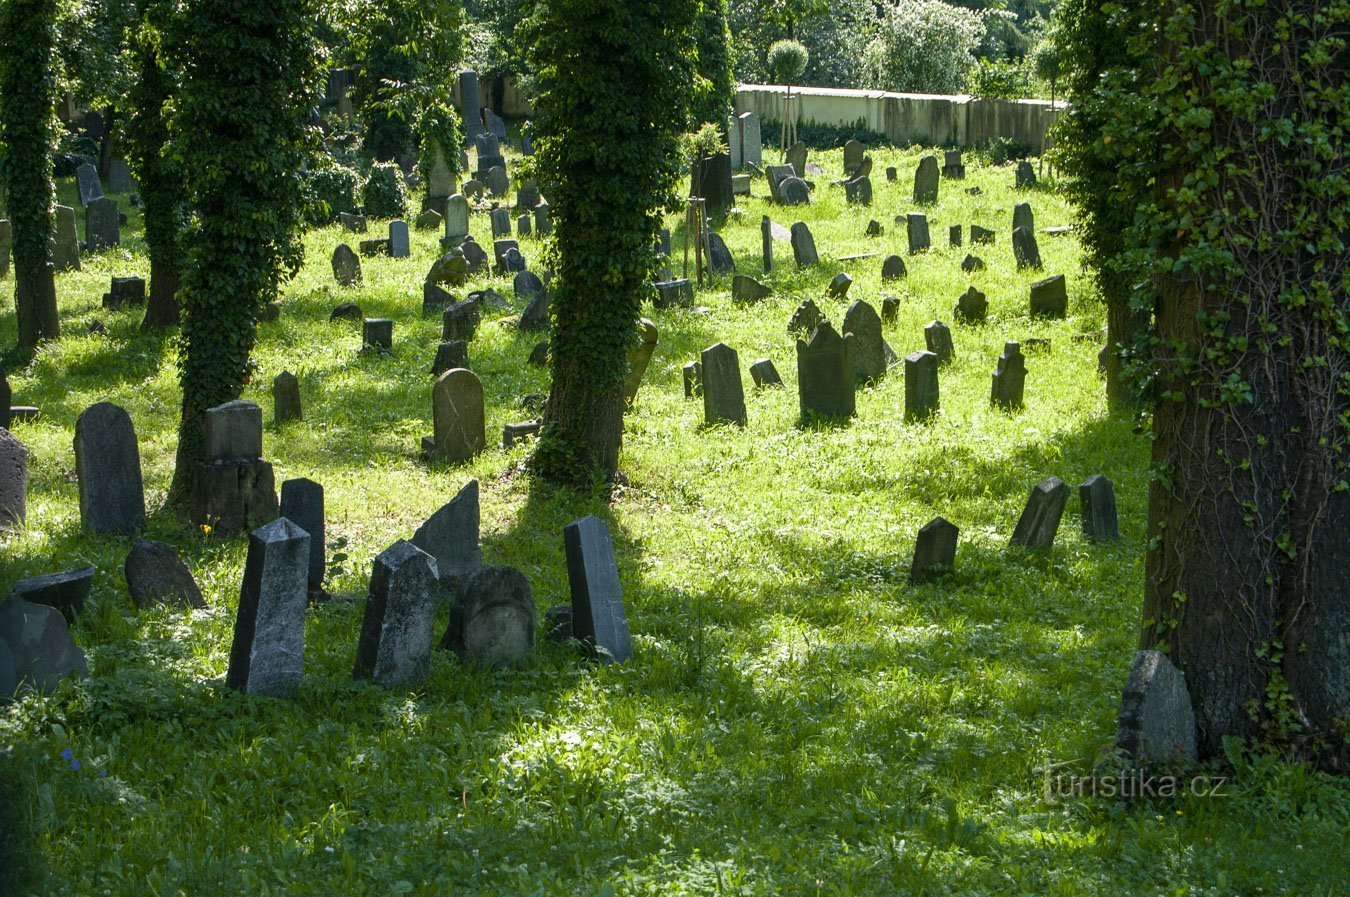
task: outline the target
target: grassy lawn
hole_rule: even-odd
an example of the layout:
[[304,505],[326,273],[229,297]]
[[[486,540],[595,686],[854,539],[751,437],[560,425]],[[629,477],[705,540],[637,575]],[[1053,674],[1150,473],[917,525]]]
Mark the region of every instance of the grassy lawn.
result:
[[[121,250],[85,257],[82,271],[57,277],[63,336],[10,376],[16,403],[41,406],[42,418],[14,429],[31,450],[28,529],[0,539],[0,595],[19,578],[90,563],[99,567],[89,608],[74,628],[92,677],[0,710],[0,785],[28,844],[1,856],[34,893],[93,895],[260,894],[360,895],[1343,894],[1350,787],[1292,763],[1234,752],[1222,794],[1131,802],[1047,793],[1046,768],[1083,776],[1112,748],[1118,699],[1134,652],[1143,579],[1149,448],[1131,417],[1108,415],[1096,369],[1104,312],[1081,270],[1076,237],[1038,234],[1045,273],[1015,272],[1010,239],[1013,203],[1030,199],[1039,229],[1073,220],[1053,189],[1013,192],[1013,166],[989,167],[968,156],[968,179],[947,183],[929,214],[934,250],[907,260],[908,278],[882,285],[881,260],[907,245],[894,216],[909,211],[917,149],[875,152],[873,207],[844,204],[840,151],[811,155],[823,168],[810,209],[772,208],[763,179],[721,230],[739,267],[774,287],[774,297],[750,307],[733,305],[726,276],[698,293],[697,308],[650,312],[661,340],[624,433],[623,484],[612,501],[529,486],[525,447],[500,450],[501,425],[531,417],[520,398],[547,391],[547,372],[524,363],[536,339],[486,317],[468,353],[487,390],[489,450],[465,466],[429,468],[418,459],[419,438],[431,434],[431,366],[441,321],[420,315],[422,277],[438,253],[436,234],[413,232],[413,259],[364,259],[364,287],[338,288],[328,265],[338,228],[308,233],[306,269],[284,291],[280,321],[261,325],[249,398],[265,408],[265,454],[281,479],[308,476],[326,487],[328,539],[346,541],[329,590],[364,596],[373,557],[413,530],[472,477],[481,481],[484,562],[517,566],[530,580],[540,612],[540,650],[523,670],[477,671],[438,651],[425,685],[403,693],[351,681],[363,603],[344,599],[310,609],[304,687],[295,701],[244,697],[223,688],[247,539],[211,538],[160,510],[171,477],[179,399],[173,340],[139,334],[141,312],[107,313],[98,304],[112,274],[149,274],[134,208]],[[848,425],[799,429],[791,311],[812,296],[838,327],[847,303],[823,296],[838,271],[856,278],[847,300],[901,296],[901,315],[884,332],[901,357],[924,346],[923,325],[936,318],[952,325],[958,357],[941,371],[942,415],[927,424],[905,424],[903,370],[858,393],[858,416]],[[125,406],[137,428],[147,489],[148,537],[173,543],[199,578],[209,609],[137,613],[120,572],[130,541],[81,533],[72,443],[76,415],[100,399]],[[590,512],[611,526],[636,655],[626,666],[596,667],[542,637],[544,608],[569,601],[561,527]],[[1114,480],[1123,539],[1097,546],[1081,535],[1073,496],[1053,550],[1032,555],[1006,544],[1032,485],[1052,473],[1073,486],[1097,472]],[[718,340],[739,351],[750,420],[745,428],[702,426],[702,403],[683,398],[681,366]],[[906,581],[916,531],[939,513],[962,530],[954,573],[917,587]],[[1029,355],[1025,410],[1012,415],[989,407],[990,376],[1005,340],[1048,339]],[[823,264],[797,271],[788,242],[775,243],[776,270],[760,273],[760,215],[810,224]],[[328,323],[329,310],[344,300],[396,322],[392,355],[360,354],[360,322]],[[1028,284],[1054,272],[1069,275],[1069,318],[1046,322],[1028,317]],[[279,427],[271,422],[271,379],[285,369],[299,376],[306,419]],[[982,327],[956,323],[951,307],[972,282],[989,294],[990,318]],[[996,228],[994,246],[948,248],[949,224]],[[748,366],[772,357],[787,388],[752,390]],[[984,257],[988,270],[968,276],[958,268],[967,250]],[[14,315],[0,315],[0,346],[16,342]],[[488,216],[474,215],[472,232],[490,250]],[[521,250],[538,270],[543,244],[524,237]],[[509,279],[479,280],[513,299]],[[870,217],[886,226],[882,238],[864,236]],[[84,335],[93,320],[106,322],[108,335]]]

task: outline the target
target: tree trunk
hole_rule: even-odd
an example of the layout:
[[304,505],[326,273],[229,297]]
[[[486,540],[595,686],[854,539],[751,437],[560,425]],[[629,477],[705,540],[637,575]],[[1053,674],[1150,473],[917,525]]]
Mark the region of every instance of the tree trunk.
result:
[[1138,335],[1149,327],[1148,314],[1131,311],[1129,291],[1103,284],[1107,311],[1107,351],[1105,373],[1107,398],[1112,407],[1120,409],[1131,407],[1139,402],[1139,396],[1135,385],[1125,381],[1121,352],[1130,348]]
[[179,282],[179,271],[177,265],[167,260],[151,255],[151,280],[147,307],[141,328],[143,332],[175,326],[179,321],[179,307],[176,294]]
[[[544,430],[555,442],[569,446],[577,454],[571,459],[560,458],[541,472],[548,479],[565,482],[583,479],[588,471],[595,471],[606,480],[611,480],[617,470],[622,438],[624,400],[621,379],[611,387],[596,390],[592,384],[595,358],[579,359],[574,356],[570,359],[556,358],[553,367],[552,384],[544,418]],[[626,351],[621,346],[616,355],[626,361]]]
[[16,280],[16,299],[18,326],[18,345],[24,348],[32,348],[42,339],[59,339],[60,328],[57,308],[53,268],[49,262],[36,265],[29,263],[21,264],[16,260],[15,268]]

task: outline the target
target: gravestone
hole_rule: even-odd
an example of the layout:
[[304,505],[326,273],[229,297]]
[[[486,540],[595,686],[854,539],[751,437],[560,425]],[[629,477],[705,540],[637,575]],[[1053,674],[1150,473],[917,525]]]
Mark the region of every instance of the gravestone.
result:
[[937,356],[939,365],[944,365],[954,360],[954,346],[950,328],[943,322],[935,320],[926,325],[924,332],[927,350]]
[[251,402],[236,400],[219,405],[207,411],[205,422],[206,444],[206,456],[213,461],[252,461],[262,457],[262,419],[260,407]]
[[772,290],[754,278],[746,275],[737,274],[733,277],[731,293],[733,301],[740,303],[751,303],[758,302],[772,295]]
[[1069,492],[1068,486],[1055,476],[1049,476],[1032,489],[1025,507],[1011,538],[1011,545],[1034,549],[1047,549],[1053,544]]
[[353,678],[369,680],[386,688],[416,684],[426,677],[430,664],[438,589],[436,563],[432,557],[408,541],[400,540],[375,558],[353,672]]
[[1029,202],[1019,202],[1014,205],[1012,224],[1012,229],[1023,228],[1034,233],[1035,229],[1034,212]]
[[485,107],[483,111],[484,122],[487,129],[489,131],[500,140],[505,140],[507,136],[507,130],[504,120],[499,116],[490,108]]
[[531,437],[537,436],[542,429],[542,417],[531,420],[504,424],[502,446],[504,450],[509,450],[517,443]]
[[509,236],[512,232],[509,211],[505,207],[491,210],[490,215],[491,231],[494,239]]
[[541,196],[537,184],[532,180],[526,180],[518,189],[515,206],[518,211],[532,211],[540,204]]
[[531,366],[544,367],[548,364],[549,356],[549,341],[546,339],[538,342],[532,349],[527,361]]
[[342,303],[334,308],[330,315],[330,323],[339,320],[361,320],[364,316],[362,311],[359,305],[355,303]]
[[445,148],[438,140],[432,139],[431,144],[431,151],[433,155],[427,185],[427,197],[434,199],[446,197],[454,193],[456,184],[455,176],[449,167]]
[[691,361],[683,365],[682,370],[684,397],[688,399],[701,396],[702,392],[701,375],[701,364],[697,361]]
[[75,569],[23,579],[13,585],[11,593],[16,598],[57,609],[67,621],[73,622],[76,616],[82,612],[92,587],[95,569],[91,564]]
[[937,355],[930,351],[919,350],[905,358],[905,413],[904,418],[906,422],[922,421],[936,414],[940,409],[940,398],[938,376],[939,360]]
[[210,523],[222,535],[237,532],[272,521],[279,515],[272,464],[262,459],[262,413],[260,407],[251,402],[236,400],[208,409],[205,416],[206,461],[198,466],[191,499],[191,518],[198,523]]
[[734,259],[721,236],[715,232],[709,231],[708,236],[708,264],[713,273],[722,275],[734,273],[735,269]]
[[506,255],[509,250],[514,249],[519,250],[518,240],[507,238],[495,239],[493,243],[494,251],[494,272],[498,274],[506,273]]
[[388,242],[390,258],[410,258],[410,238],[408,222],[401,220],[390,221]]
[[885,169],[885,174],[887,182],[896,182],[898,179],[898,170],[895,166],[890,166]]
[[136,606],[141,609],[164,605],[185,608],[202,608],[206,606],[199,587],[186,565],[171,546],[160,541],[137,540],[125,560],[123,570],[129,593]]
[[473,339],[480,321],[481,315],[478,302],[470,298],[448,306],[442,314],[442,341],[461,341],[467,343]]
[[979,257],[972,254],[967,254],[964,258],[960,266],[962,271],[966,273],[976,273],[985,270],[986,266],[983,260]]
[[762,151],[762,136],[759,116],[753,112],[744,112],[739,117],[739,130],[741,141],[743,164],[759,166],[763,164]]
[[873,198],[873,191],[870,179],[864,175],[849,180],[845,182],[846,201],[852,204],[870,206]]
[[307,574],[308,591],[311,597],[325,596],[323,585],[327,570],[326,545],[325,499],[323,485],[308,479],[298,478],[283,481],[281,488],[280,513],[282,517],[292,522],[310,535]]
[[130,194],[134,188],[130,168],[125,159],[115,158],[109,162],[108,172],[109,176],[108,192],[119,194]]
[[654,284],[657,294],[653,301],[654,307],[658,309],[677,307],[692,307],[694,299],[694,289],[693,282],[686,277],[667,281],[661,281]]
[[962,152],[960,149],[944,151],[944,165],[942,171],[943,178],[958,179],[963,179],[965,175],[965,168],[962,158]]
[[762,216],[761,223],[761,232],[763,267],[764,273],[771,273],[773,265],[773,253],[772,246],[773,240],[771,219],[767,216]]
[[484,448],[486,443],[484,395],[482,384],[476,375],[466,369],[452,369],[439,376],[433,389],[433,416],[434,436],[423,440],[423,451],[428,460],[441,462],[458,463],[468,460]]
[[299,420],[303,419],[301,399],[298,380],[293,374],[287,371],[283,371],[274,378],[272,389],[274,404],[274,420],[279,424],[294,420]]
[[808,298],[800,304],[791,317],[787,326],[788,333],[808,337],[824,319],[824,315],[814,301]]
[[[28,447],[4,427],[0,427],[0,531],[20,528],[28,519]],[[9,399],[1,395],[5,400],[5,413],[9,413]]]
[[91,252],[108,247],[120,245],[120,230],[119,211],[116,201],[106,197],[99,197],[86,204],[85,210],[86,218],[86,246]]
[[829,418],[847,418],[853,416],[856,410],[854,365],[852,359],[853,337],[839,335],[828,321],[822,321],[814,329],[809,340],[798,339],[796,343],[800,416],[804,422],[814,416]]
[[1161,651],[1141,650],[1136,655],[1124,689],[1118,719],[1116,746],[1135,765],[1150,763],[1172,765],[1197,759],[1196,726],[1193,706],[1183,675]]
[[795,260],[798,267],[808,267],[818,263],[818,257],[812,234],[808,226],[803,222],[797,222],[792,225],[791,232],[791,240]]
[[984,228],[980,226],[972,224],[970,227],[970,238],[972,245],[981,244],[991,244],[994,242],[995,232]]
[[541,201],[534,210],[534,230],[540,236],[546,236],[552,233],[551,219],[549,213],[550,209],[549,204],[545,201]]
[[1030,229],[1020,227],[1013,230],[1012,237],[1012,243],[1017,269],[1021,270],[1025,268],[1041,269],[1042,264],[1035,235]]
[[459,598],[452,607],[448,627],[439,647],[453,651],[464,662],[487,667],[502,667],[516,664],[534,651],[536,607],[527,578],[516,569],[504,566],[489,566],[481,569],[468,579]]
[[832,298],[843,299],[847,294],[853,282],[852,276],[846,273],[841,272],[835,276],[827,287],[827,294]]
[[79,486],[81,519],[83,527],[89,532],[126,535],[144,527],[145,513],[142,476],[137,438],[130,418],[125,410],[111,403],[99,401],[82,412],[76,420],[74,446],[76,470]]
[[1100,474],[1093,474],[1079,486],[1082,524],[1082,531],[1089,539],[1099,542],[1113,541],[1119,538],[1119,533],[1113,483],[1106,477]]
[[431,281],[424,281],[423,286],[422,315],[432,315],[442,311],[450,305],[454,304],[456,300],[454,296]]
[[750,372],[755,386],[761,388],[774,387],[783,385],[781,378],[771,359],[765,358],[755,361],[750,367]]
[[361,265],[358,255],[345,243],[337,246],[332,255],[332,268],[335,279],[341,286],[352,286],[362,281]]
[[795,177],[788,177],[778,183],[778,200],[781,204],[789,206],[804,205],[810,205],[810,196],[809,187],[803,179]]
[[918,533],[909,578],[911,583],[924,583],[936,579],[943,573],[953,569],[959,534],[957,527],[939,516],[923,526]]
[[991,393],[991,405],[1006,410],[1014,410],[1022,407],[1025,378],[1026,374],[1025,359],[1017,342],[1006,342],[1002,356],[998,359],[996,369],[992,376]]
[[482,556],[480,544],[480,508],[478,479],[471,479],[451,500],[441,507],[419,527],[412,537],[412,543],[434,559],[443,599],[453,602],[458,596],[464,582],[482,567]]
[[564,540],[571,597],[573,634],[586,648],[592,657],[603,663],[624,662],[632,657],[632,647],[622,597],[615,555],[608,526],[596,517],[589,515],[564,527]]
[[938,163],[936,156],[930,154],[922,157],[916,170],[914,183],[913,200],[916,204],[931,204],[936,202],[938,198],[940,175]]
[[519,216],[516,220],[516,231],[519,236],[523,237],[528,236],[532,236],[532,219],[528,214]]
[[505,160],[500,148],[500,140],[492,133],[482,133],[473,138],[476,154],[476,163],[477,167],[474,173],[474,178],[486,185],[489,173],[493,167],[501,167],[505,170]]
[[892,323],[898,319],[898,315],[901,303],[899,297],[893,296],[885,296],[882,300],[881,320],[885,323]]
[[1018,162],[1015,176],[1015,189],[1024,189],[1036,187],[1037,182],[1037,177],[1034,169],[1030,162],[1026,160],[1022,160]]
[[949,245],[952,247],[961,247],[963,244],[963,230],[962,225],[958,224],[949,226]]
[[854,382],[860,384],[876,381],[885,375],[887,366],[881,320],[874,308],[864,300],[857,300],[846,311],[842,325],[844,336],[852,338],[850,354],[852,359]]
[[729,153],[718,153],[701,160],[697,165],[697,182],[698,191],[690,194],[704,197],[707,215],[711,218],[718,219],[725,217],[734,204],[734,193],[732,185],[732,167]]
[[55,608],[26,601],[15,595],[10,595],[0,605],[0,646],[7,650],[5,669],[0,675],[5,689],[0,692],[0,702],[6,701],[21,691],[29,689],[39,692],[53,691],[66,676],[87,677],[88,669],[85,657],[72,638],[65,617]]
[[981,323],[986,320],[988,308],[988,302],[985,294],[972,285],[959,299],[953,310],[953,314],[956,319],[968,323]]
[[[488,265],[488,257],[486,251],[469,235],[463,239],[458,248],[467,264],[467,274],[471,276],[486,272]],[[511,245],[517,245],[514,240],[503,241]]]
[[424,282],[424,308],[440,304],[439,301],[431,301],[425,285],[433,286],[444,283],[453,286],[461,286],[469,279],[470,267],[462,248],[456,248],[438,258],[429,271]]
[[226,680],[226,687],[245,693],[278,696],[294,695],[300,687],[303,669],[307,576],[310,535],[284,516],[254,530],[250,536]]
[[631,407],[635,399],[645,373],[658,344],[659,333],[654,323],[648,319],[640,318],[637,327],[639,338],[627,351],[627,367],[624,380],[624,393],[627,406]]
[[513,282],[516,298],[526,300],[526,306],[520,318],[519,329],[526,331],[548,330],[549,324],[550,294],[536,274],[528,271],[523,271],[516,274]]
[[916,254],[929,248],[931,244],[927,219],[924,213],[911,212],[907,214],[906,219],[909,254]]
[[362,257],[373,257],[381,255],[388,255],[390,250],[390,246],[387,238],[378,238],[374,239],[368,239],[359,241],[359,252]]
[[884,260],[881,274],[883,281],[889,281],[904,278],[907,274],[907,270],[903,259],[897,255],[891,255]]
[[476,178],[471,178],[463,183],[461,187],[461,192],[467,197],[471,198],[475,201],[481,201],[486,191],[485,186],[482,181]]
[[752,192],[753,179],[751,175],[747,174],[737,174],[732,176],[732,191],[734,196],[750,196]]
[[873,167],[873,161],[870,155],[865,155],[860,165],[855,173],[854,179],[861,178],[869,178]]
[[504,167],[500,165],[495,165],[486,172],[485,185],[489,195],[495,198],[505,197],[510,190],[510,180]]
[[146,301],[146,284],[144,278],[115,276],[111,280],[109,291],[102,296],[102,306],[110,310],[119,310],[128,305],[144,305]]
[[1030,288],[1030,311],[1033,316],[1056,318],[1064,318],[1067,312],[1067,284],[1065,276],[1060,274],[1033,283]]
[[80,270],[80,249],[74,208],[57,204],[55,208],[54,234],[50,247],[51,262],[56,271],[71,270]]
[[879,237],[884,235],[884,228],[878,220],[874,219],[870,219],[865,231],[865,235],[869,237]]
[[799,140],[786,151],[786,164],[792,167],[797,178],[804,179],[807,173],[806,169],[808,152],[806,144]]
[[445,223],[445,230],[444,235],[447,240],[455,240],[463,238],[469,234],[469,204],[467,198],[461,194],[453,194],[446,200]]
[[77,167],[75,174],[78,193],[81,205],[87,207],[91,203],[106,196],[99,178],[97,167],[90,163],[84,163]]
[[363,348],[383,352],[388,352],[392,351],[393,320],[385,318],[364,318],[362,336]]
[[786,180],[797,176],[791,165],[771,165],[766,168],[765,174],[770,188],[770,196],[773,202],[783,202],[779,186]]
[[747,417],[737,352],[720,342],[701,352],[701,364],[705,418],[705,424],[733,423],[742,426],[746,425]]
[[513,274],[527,270],[527,262],[517,246],[511,246],[503,253],[500,268],[500,273]]
[[855,139],[849,139],[843,147],[843,168],[846,173],[851,173],[857,170],[862,164],[863,158],[866,153],[865,145]]
[[368,226],[366,218],[364,215],[346,212],[339,212],[339,220],[344,230],[353,233],[363,234],[368,232]]
[[430,372],[434,376],[438,376],[448,370],[456,368],[470,368],[467,352],[467,345],[464,341],[456,340],[439,342]]

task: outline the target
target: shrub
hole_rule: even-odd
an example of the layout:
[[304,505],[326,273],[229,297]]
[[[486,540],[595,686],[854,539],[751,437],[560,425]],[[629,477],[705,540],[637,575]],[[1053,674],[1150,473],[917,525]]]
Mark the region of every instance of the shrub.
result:
[[324,154],[310,170],[305,183],[306,191],[306,222],[320,226],[331,222],[344,212],[355,212],[357,207],[357,190],[360,183],[359,172],[341,164]]
[[365,214],[377,218],[399,218],[405,215],[408,201],[407,193],[401,172],[397,165],[390,163],[377,163],[372,168],[363,188],[362,199]]
[[809,52],[803,44],[794,40],[781,40],[774,43],[770,48],[767,55],[768,70],[776,83],[787,85],[803,73],[809,61]]
[[899,0],[883,17],[877,36],[868,48],[865,66],[868,85],[882,89],[905,92],[939,94],[958,94],[964,89],[967,73],[974,61],[973,53],[981,38],[983,26],[979,15],[935,0]]
[[698,130],[685,133],[680,138],[680,156],[691,165],[695,164],[702,159],[726,151],[727,147],[722,137],[721,128],[715,124],[709,123],[701,126]]

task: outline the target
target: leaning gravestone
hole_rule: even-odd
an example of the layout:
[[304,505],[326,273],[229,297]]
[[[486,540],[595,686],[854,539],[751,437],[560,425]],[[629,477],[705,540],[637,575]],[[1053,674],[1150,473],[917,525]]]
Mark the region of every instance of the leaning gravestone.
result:
[[326,575],[326,546],[325,499],[323,485],[305,478],[284,480],[281,487],[280,510],[281,516],[294,523],[310,535],[310,544],[307,571],[308,594],[316,598],[324,595],[323,582]]
[[73,622],[76,616],[82,612],[91,589],[96,570],[91,564],[75,569],[23,579],[15,583],[11,591],[14,597],[37,604],[53,607],[60,611],[67,621]]
[[658,344],[659,334],[658,329],[652,321],[646,318],[640,318],[637,327],[639,338],[627,351],[627,368],[624,379],[624,393],[626,405],[632,407],[643,378]]
[[927,219],[924,213],[911,212],[906,215],[907,232],[909,252],[912,255],[928,249],[931,244]]
[[408,222],[401,220],[390,221],[388,242],[390,258],[410,258],[410,238]]
[[208,409],[205,417],[206,461],[198,467],[198,476],[194,478],[191,511],[192,519],[198,523],[211,523],[220,534],[234,533],[272,521],[278,516],[278,506],[272,464],[262,459],[262,413],[260,407],[251,402],[236,400]]
[[57,204],[54,215],[54,232],[50,247],[51,262],[56,271],[68,270],[80,270],[80,249],[74,208]]
[[335,279],[341,286],[352,286],[362,280],[361,264],[358,256],[346,243],[337,245],[332,256],[332,268]]
[[945,365],[954,359],[955,354],[953,341],[950,329],[944,322],[933,320],[925,328],[925,340],[928,351],[937,356],[939,365]]
[[1017,270],[1026,268],[1041,269],[1042,265],[1037,242],[1034,233],[1026,228],[1019,227],[1014,229],[1012,235],[1012,242]]
[[903,278],[907,275],[907,270],[903,259],[897,255],[891,255],[884,260],[881,274],[883,281],[889,281]]
[[839,335],[828,321],[821,321],[814,329],[809,340],[798,339],[796,344],[800,415],[804,422],[815,416],[830,418],[847,418],[853,416],[856,409],[854,365],[852,359],[853,337]]
[[300,687],[303,668],[308,557],[310,536],[301,528],[285,518],[280,518],[251,532],[226,681],[226,687],[248,694],[283,696],[295,694]]
[[1017,342],[1006,342],[1002,356],[998,359],[996,369],[992,376],[991,395],[991,405],[1006,410],[1022,408],[1026,370],[1024,357]]
[[972,285],[968,289],[966,293],[959,297],[958,302],[953,311],[954,317],[967,323],[981,323],[986,320],[988,308],[988,302],[985,294]]
[[935,203],[938,198],[940,174],[938,163],[936,156],[930,154],[922,157],[916,170],[913,194],[913,201],[917,204],[928,204]]
[[818,257],[812,234],[808,226],[803,222],[797,222],[792,225],[791,232],[791,239],[795,260],[798,267],[805,267],[814,265],[818,263]]
[[429,668],[438,590],[435,560],[410,542],[400,540],[375,559],[353,673],[354,678],[367,679],[386,687],[415,684],[425,678]]
[[302,419],[302,406],[298,380],[295,375],[287,371],[283,371],[273,379],[274,419],[278,424]]
[[930,581],[953,568],[959,533],[957,527],[939,516],[935,518],[919,530],[914,551],[909,579],[916,584]]
[[857,300],[846,311],[841,328],[846,337],[852,336],[851,351],[854,379],[858,385],[882,379],[887,369],[881,320],[874,308],[864,300]]
[[783,385],[781,378],[771,359],[765,358],[754,361],[750,367],[752,379],[756,387],[763,388]]
[[1011,539],[1011,545],[1034,549],[1047,549],[1053,544],[1069,492],[1068,486],[1056,477],[1050,476],[1033,487]]
[[479,485],[477,479],[472,479],[448,502],[440,508],[419,527],[412,537],[412,543],[435,560],[443,598],[453,601],[458,596],[465,581],[482,567],[482,556],[479,538],[480,528]]
[[125,410],[111,403],[101,402],[87,408],[76,421],[74,445],[76,472],[79,483],[81,520],[84,528],[90,532],[126,535],[141,529],[145,522],[144,491],[137,438],[130,418]]
[[904,418],[906,422],[923,421],[940,411],[940,397],[938,377],[939,360],[937,355],[930,351],[919,350],[905,358],[905,411]]
[[754,278],[746,275],[737,274],[733,277],[731,294],[733,301],[746,304],[758,302],[772,295],[772,290]]
[[786,164],[792,167],[795,173],[796,177],[805,179],[806,174],[806,168],[808,152],[805,142],[797,141],[786,151]]
[[701,364],[705,418],[705,424],[732,423],[743,426],[748,422],[737,352],[723,343],[717,343],[701,352]]
[[469,204],[467,198],[460,194],[454,194],[446,200],[445,229],[444,235],[447,240],[461,239],[469,234]]
[[992,244],[994,241],[995,232],[984,228],[978,225],[971,224],[970,229],[970,240],[972,245],[981,244]]
[[519,328],[524,331],[533,331],[548,330],[550,323],[550,296],[542,281],[534,272],[524,271],[516,274],[513,280],[513,286],[517,297],[526,300],[527,304],[520,318]]
[[1108,478],[1100,474],[1094,474],[1079,486],[1079,490],[1083,533],[1090,539],[1098,542],[1113,541],[1119,538],[1115,497],[1113,484]]
[[708,232],[708,264],[713,273],[722,275],[734,273],[735,265],[734,259],[721,236],[715,232]]
[[810,196],[809,187],[803,179],[796,177],[788,177],[778,183],[778,200],[781,204],[789,206],[804,205],[810,205]]
[[1030,286],[1030,311],[1033,316],[1056,318],[1064,318],[1067,312],[1067,285],[1065,276],[1061,274],[1035,282]]
[[1137,653],[1124,689],[1118,719],[1116,746],[1134,765],[1156,763],[1169,765],[1184,764],[1197,759],[1196,728],[1193,706],[1183,675],[1161,651],[1142,650]]
[[7,675],[5,684],[10,689],[0,693],[0,701],[7,700],[25,688],[40,692],[53,691],[66,676],[86,677],[88,669],[83,653],[74,642],[65,619],[55,608],[26,601],[11,594],[0,605],[0,645],[8,649]]
[[489,566],[481,569],[467,580],[460,596],[451,609],[449,624],[440,646],[455,652],[462,661],[482,666],[496,667],[514,665],[534,651],[536,604],[527,579],[516,569],[504,566]]
[[564,527],[564,540],[571,597],[573,635],[584,645],[593,657],[603,663],[624,662],[632,657],[632,646],[624,608],[615,555],[608,527],[598,518],[589,515]]
[[81,204],[86,207],[96,200],[104,198],[105,194],[99,178],[97,167],[90,163],[85,163],[77,167],[75,174],[78,193]]
[[827,287],[827,295],[832,298],[842,299],[845,298],[853,282],[852,276],[846,273],[841,272],[835,276]]
[[434,436],[423,440],[423,451],[428,460],[442,462],[457,463],[469,460],[486,446],[484,395],[481,381],[473,372],[463,369],[454,369],[441,374],[433,389],[433,414]]
[[160,605],[188,608],[204,608],[206,603],[196,582],[186,565],[171,546],[159,541],[137,540],[124,562],[124,575],[130,595],[138,608],[145,609]]
[[28,448],[5,428],[0,427],[0,531],[22,527],[26,521],[26,497],[28,474]]
[[86,246],[91,252],[108,247],[120,245],[120,231],[119,210],[116,202],[106,197],[100,197],[86,204]]

